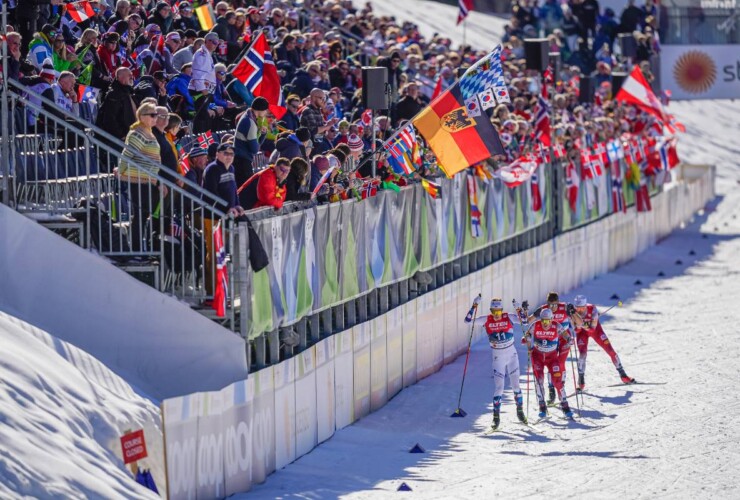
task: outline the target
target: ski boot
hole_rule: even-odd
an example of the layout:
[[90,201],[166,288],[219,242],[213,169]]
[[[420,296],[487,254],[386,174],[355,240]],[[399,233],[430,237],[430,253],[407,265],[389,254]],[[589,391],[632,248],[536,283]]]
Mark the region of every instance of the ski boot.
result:
[[621,366],[618,370],[618,372],[622,382],[625,384],[630,384],[635,383],[635,379],[628,376],[625,371]]
[[494,411],[493,416],[493,422],[491,428],[496,431],[499,427],[500,423],[500,414],[498,411]]
[[548,399],[547,404],[552,406],[555,402],[556,396],[556,394],[554,386],[550,385],[549,388]]
[[517,405],[517,416],[520,422],[524,424],[528,423],[527,419],[524,413],[523,407],[521,405]]
[[585,374],[583,373],[579,373],[578,376],[578,386],[577,388],[578,392],[582,392],[585,388]]
[[539,406],[539,411],[538,416],[541,420],[542,419],[547,417],[547,407],[545,403],[540,403]]
[[562,410],[564,414],[564,416],[568,419],[573,419],[573,413],[569,406],[568,402],[563,402],[562,405]]

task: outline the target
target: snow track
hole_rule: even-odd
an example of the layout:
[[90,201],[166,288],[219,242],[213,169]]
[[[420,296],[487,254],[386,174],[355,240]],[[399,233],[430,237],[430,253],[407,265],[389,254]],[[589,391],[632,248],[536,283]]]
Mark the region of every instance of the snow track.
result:
[[[740,379],[740,333],[732,300],[740,294],[740,220],[740,195],[737,191],[736,146],[722,141],[738,134],[738,124],[721,118],[708,123],[706,116],[715,112],[739,116],[737,103],[677,103],[672,109],[690,130],[682,138],[679,153],[690,162],[718,162],[718,197],[696,220],[614,272],[600,276],[576,290],[562,294],[568,301],[581,292],[603,310],[615,302],[610,297],[616,293],[625,304],[604,316],[604,326],[628,373],[641,383],[623,386],[607,355],[592,341],[589,346],[586,387],[581,409],[582,417],[573,423],[560,419],[561,411],[550,407],[550,418],[530,428],[517,424],[511,392],[507,387],[502,408],[502,432],[484,435],[491,422],[493,380],[490,371],[490,349],[484,341],[473,345],[462,405],[469,415],[465,418],[449,418],[456,405],[464,356],[396,396],[385,407],[340,432],[306,456],[273,475],[244,498],[388,498],[405,481],[420,498],[533,498],[550,497],[737,498],[740,486],[734,467],[740,458],[737,383]],[[534,391],[530,382],[529,420],[537,420]],[[417,441],[428,451],[425,455],[407,453]],[[573,379],[569,360],[566,388],[573,393]],[[524,372],[527,357],[521,352],[520,364]],[[575,396],[568,400],[578,416]],[[519,379],[526,392],[526,374]]]

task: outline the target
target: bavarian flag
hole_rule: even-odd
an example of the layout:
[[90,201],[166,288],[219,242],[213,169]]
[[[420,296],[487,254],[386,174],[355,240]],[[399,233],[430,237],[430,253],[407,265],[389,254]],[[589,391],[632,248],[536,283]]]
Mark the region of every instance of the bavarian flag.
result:
[[493,156],[506,154],[497,132],[486,114],[477,109],[472,112],[465,105],[458,82],[438,97],[413,120],[413,124],[424,137],[437,157],[440,166],[449,178],[470,166]]

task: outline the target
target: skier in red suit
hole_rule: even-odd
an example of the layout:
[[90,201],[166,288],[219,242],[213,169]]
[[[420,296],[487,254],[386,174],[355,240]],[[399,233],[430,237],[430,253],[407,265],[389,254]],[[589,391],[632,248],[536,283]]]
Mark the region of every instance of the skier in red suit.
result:
[[561,367],[559,351],[562,345],[570,345],[571,337],[569,331],[553,320],[553,313],[548,307],[540,311],[540,319],[529,328],[522,341],[527,344],[530,351],[535,383],[535,387],[539,405],[539,418],[547,417],[547,407],[544,392],[544,369],[546,368],[551,376],[554,388],[559,396],[562,409],[566,417],[572,418],[573,414],[567,401],[563,381],[564,371]]
[[588,303],[585,295],[577,295],[574,300],[574,311],[571,315],[576,331],[576,343],[579,351],[578,362],[578,388],[582,391],[585,387],[585,370],[589,339],[592,338],[610,357],[623,383],[629,384],[636,381],[627,375],[615,350],[600,324],[598,311],[594,305]]

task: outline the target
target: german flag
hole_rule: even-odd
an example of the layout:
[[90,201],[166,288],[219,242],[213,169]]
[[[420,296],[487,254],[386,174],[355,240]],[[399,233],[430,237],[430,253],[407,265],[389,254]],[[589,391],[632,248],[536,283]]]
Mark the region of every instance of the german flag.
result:
[[434,151],[440,165],[449,177],[476,163],[496,155],[504,154],[504,149],[497,132],[484,112],[472,117],[466,107],[457,83],[437,98],[413,120],[413,124],[425,138],[430,148]]
[[421,181],[422,186],[433,199],[437,199],[440,195],[440,185],[422,178]]

